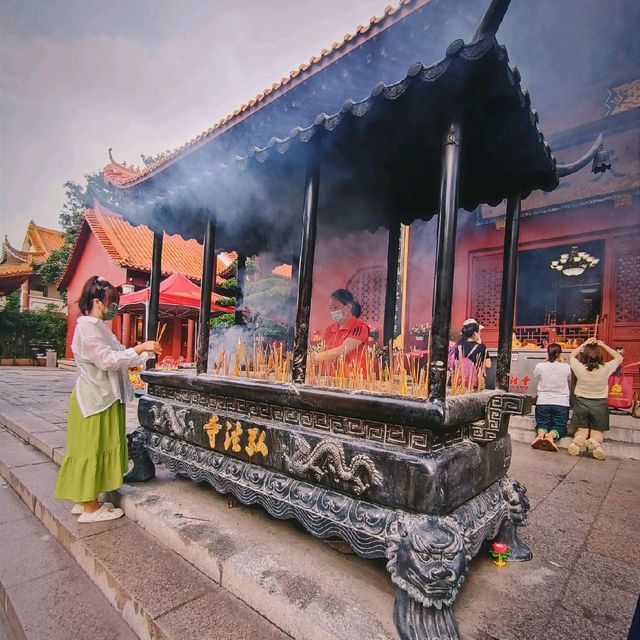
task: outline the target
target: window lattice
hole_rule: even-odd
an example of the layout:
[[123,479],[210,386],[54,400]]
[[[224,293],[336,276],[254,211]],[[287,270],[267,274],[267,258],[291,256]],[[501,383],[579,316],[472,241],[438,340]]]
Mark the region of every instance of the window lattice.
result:
[[355,300],[359,302],[362,308],[362,314],[361,318],[371,327],[382,328],[384,308],[384,303],[386,280],[385,268],[380,266],[357,270],[348,282],[346,287],[353,295]]
[[473,316],[481,324],[487,327],[496,327],[499,325],[500,309],[500,302],[502,271],[499,269],[481,269],[476,272],[475,283],[475,301],[473,312]]
[[619,256],[616,261],[616,281],[615,306],[616,322],[640,322],[640,255],[628,254]]

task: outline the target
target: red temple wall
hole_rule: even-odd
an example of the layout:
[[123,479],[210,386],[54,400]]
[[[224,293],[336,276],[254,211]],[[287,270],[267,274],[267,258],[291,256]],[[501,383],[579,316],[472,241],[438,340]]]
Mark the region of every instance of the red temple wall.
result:
[[[127,276],[127,271],[113,262],[92,233],[88,233],[67,290],[68,300],[66,358],[74,358],[70,348],[77,320],[80,314],[77,304],[83,286],[87,279],[94,275],[100,275],[116,286],[123,284]],[[182,343],[182,320],[170,320],[162,337],[163,356],[186,357],[186,348]],[[119,340],[122,338],[122,318],[120,314],[108,324]],[[129,346],[135,344],[133,337],[133,326],[135,321],[132,317],[131,337]]]
[[[626,342],[631,354],[636,351],[637,336],[632,338],[608,325],[608,317],[614,304],[613,271],[615,244],[621,238],[640,232],[640,204],[636,201],[618,207],[613,200],[565,211],[521,218],[519,249],[524,250],[582,242],[599,239],[605,241],[604,259],[601,337],[617,343]],[[310,338],[316,330],[322,332],[330,321],[326,304],[333,289],[346,286],[347,281],[360,269],[371,267],[381,267],[386,269],[387,233],[383,228],[374,233],[363,232],[329,240],[319,240],[316,251],[310,331]],[[452,331],[457,332],[463,321],[473,314],[473,258],[480,256],[495,256],[497,263],[501,265],[504,230],[496,228],[495,224],[477,225],[476,215],[461,210],[459,214],[452,310]],[[417,323],[431,322],[431,309],[433,289],[435,256],[436,218],[428,222],[417,221],[411,225],[405,322],[405,348],[422,347],[410,336],[410,329]],[[484,339],[491,347],[497,343],[497,329],[485,331]],[[377,293],[382,306],[383,291]],[[496,291],[499,298],[499,282]]]
[[332,292],[340,288],[345,288],[350,278],[360,269],[382,266],[386,269],[388,232],[382,228],[374,233],[366,232],[356,233],[330,239],[318,238],[315,254],[315,263],[313,277],[312,302],[310,322],[310,339],[317,330],[322,334],[331,321],[328,308],[329,299]]
[[[569,212],[550,213],[521,218],[519,250],[535,249],[548,246],[561,245],[599,239],[605,239],[605,255],[603,308],[611,304],[612,282],[611,264],[614,251],[611,245],[615,238],[629,233],[634,226],[637,233],[640,222],[640,208],[637,201],[625,206],[616,207],[613,200],[574,209]],[[466,225],[459,225],[454,280],[454,301],[452,313],[452,327],[458,327],[472,312],[471,270],[473,256],[496,253],[502,254],[505,230],[496,228],[494,224],[478,225],[474,223]]]

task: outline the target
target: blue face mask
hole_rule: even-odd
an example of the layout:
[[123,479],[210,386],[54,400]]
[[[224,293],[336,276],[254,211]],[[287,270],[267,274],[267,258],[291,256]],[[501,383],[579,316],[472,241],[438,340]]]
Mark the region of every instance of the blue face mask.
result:
[[336,322],[338,322],[344,319],[344,315],[342,311],[340,310],[335,310],[330,312],[332,320]]
[[106,310],[103,315],[103,320],[106,321],[112,320],[117,314],[118,310],[118,306],[117,303],[111,303]]

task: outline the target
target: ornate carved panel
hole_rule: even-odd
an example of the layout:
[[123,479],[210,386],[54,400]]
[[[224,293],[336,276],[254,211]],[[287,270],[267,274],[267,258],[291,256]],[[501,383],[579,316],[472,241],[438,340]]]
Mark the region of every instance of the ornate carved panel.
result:
[[614,267],[615,271],[615,286],[614,291],[615,323],[640,323],[640,234],[624,238],[616,239],[616,250]]
[[385,268],[382,266],[373,267],[360,269],[353,275],[347,283],[346,287],[353,295],[356,300],[361,304],[362,310],[362,319],[371,327],[382,327],[383,320],[386,279]]
[[[421,451],[434,451],[461,441],[468,431],[465,425],[460,425],[445,433],[437,435],[430,430],[415,429],[401,425],[373,422],[351,417],[319,412],[310,412],[268,403],[258,403],[241,399],[179,389],[157,384],[149,384],[148,394],[156,398],[176,401],[209,408],[215,411],[235,413],[240,420],[247,416],[296,425],[408,448]],[[186,409],[173,410],[167,408],[163,414],[156,408],[154,418],[177,426],[172,430],[176,433],[183,432],[192,427],[186,419]]]
[[475,318],[486,327],[495,327],[499,326],[500,308],[500,299],[502,272],[502,256],[477,256],[473,258],[473,278],[471,316]]

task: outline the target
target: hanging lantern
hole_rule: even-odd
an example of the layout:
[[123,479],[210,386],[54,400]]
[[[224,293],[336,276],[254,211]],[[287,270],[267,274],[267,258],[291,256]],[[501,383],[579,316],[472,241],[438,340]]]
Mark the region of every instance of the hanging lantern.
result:
[[582,274],[586,269],[594,267],[599,263],[600,259],[592,256],[587,251],[579,250],[575,244],[571,249],[569,253],[563,253],[556,259],[551,261],[549,266],[553,270],[558,271],[567,276],[577,276]]

